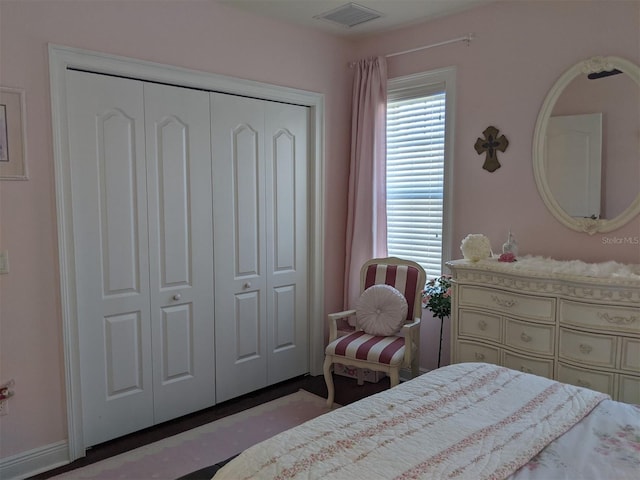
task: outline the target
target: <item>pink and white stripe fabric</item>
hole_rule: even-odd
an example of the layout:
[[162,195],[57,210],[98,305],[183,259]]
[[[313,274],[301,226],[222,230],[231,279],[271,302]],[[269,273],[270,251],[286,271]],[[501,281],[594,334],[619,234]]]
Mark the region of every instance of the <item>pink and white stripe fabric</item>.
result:
[[397,336],[376,336],[367,334],[363,331],[356,331],[346,336],[336,339],[327,346],[325,352],[328,355],[338,355],[350,358],[391,365],[393,366],[398,365],[402,362],[405,350],[405,341],[403,337]]
[[[339,338],[330,343],[325,350],[326,355],[337,355],[360,360],[396,366],[402,363],[405,353],[405,338],[400,336],[375,336],[359,330],[348,335]],[[404,295],[408,305],[406,321],[413,321],[416,298],[415,298],[419,276],[419,271],[414,267],[406,265],[374,264],[368,266],[365,274],[363,291],[374,285],[386,284],[393,287]]]
[[386,284],[393,287],[404,295],[408,303],[407,321],[413,321],[414,317],[415,298],[419,276],[419,272],[416,268],[409,266],[403,265],[372,264],[367,269],[363,291],[375,284]]

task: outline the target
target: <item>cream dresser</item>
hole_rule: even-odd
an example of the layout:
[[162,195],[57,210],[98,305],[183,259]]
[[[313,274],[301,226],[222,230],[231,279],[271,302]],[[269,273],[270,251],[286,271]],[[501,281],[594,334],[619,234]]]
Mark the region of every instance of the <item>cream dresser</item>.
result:
[[470,362],[492,363],[608,393],[618,401],[640,404],[640,266],[611,263],[591,264],[550,260],[539,257],[524,257],[513,263],[504,263],[489,259],[473,263],[466,260],[448,261],[453,280],[451,363]]

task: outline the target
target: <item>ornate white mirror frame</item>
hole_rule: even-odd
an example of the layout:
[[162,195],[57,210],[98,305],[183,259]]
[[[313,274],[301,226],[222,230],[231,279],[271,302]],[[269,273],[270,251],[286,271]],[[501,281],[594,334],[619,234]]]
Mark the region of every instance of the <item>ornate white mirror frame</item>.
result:
[[547,179],[547,170],[544,156],[546,149],[546,134],[549,121],[556,102],[569,83],[580,75],[595,73],[617,69],[630,76],[640,89],[640,66],[622,58],[609,56],[607,57],[595,57],[579,62],[566,71],[557,81],[550,90],[543,104],[537,119],[533,141],[533,167],[536,184],[544,203],[557,220],[566,226],[574,230],[591,234],[598,232],[608,232],[620,228],[640,213],[640,192],[628,207],[614,218],[610,219],[575,218],[567,214],[554,197]]

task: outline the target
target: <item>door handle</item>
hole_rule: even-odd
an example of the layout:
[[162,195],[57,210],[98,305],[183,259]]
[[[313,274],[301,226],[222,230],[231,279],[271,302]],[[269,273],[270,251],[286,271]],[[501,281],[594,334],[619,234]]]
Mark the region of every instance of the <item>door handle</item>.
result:
[[177,301],[181,299],[181,294],[177,293],[172,297],[174,301]]

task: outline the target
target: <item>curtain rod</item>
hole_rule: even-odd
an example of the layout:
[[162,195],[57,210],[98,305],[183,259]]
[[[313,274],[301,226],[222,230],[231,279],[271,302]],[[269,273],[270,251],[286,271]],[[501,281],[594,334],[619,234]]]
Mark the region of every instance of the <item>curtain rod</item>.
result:
[[470,33],[465,36],[460,37],[436,43],[415,48],[412,49],[385,55],[385,58],[389,58],[392,57],[406,54],[431,48],[464,41],[468,46],[475,36],[473,33]]
[[[427,49],[459,42],[465,42],[468,47],[475,36],[474,32],[467,35],[444,41],[415,48],[399,52],[384,55],[385,58],[389,58]],[[349,66],[352,68],[356,65],[357,62],[350,62]]]

